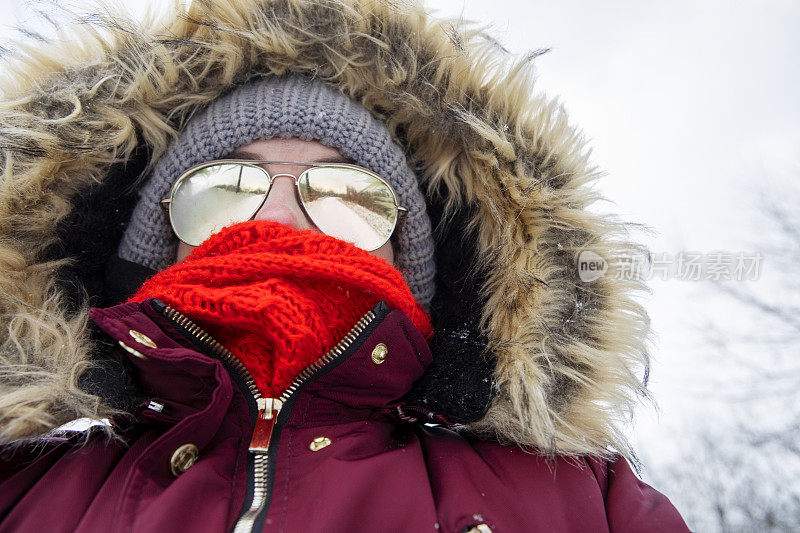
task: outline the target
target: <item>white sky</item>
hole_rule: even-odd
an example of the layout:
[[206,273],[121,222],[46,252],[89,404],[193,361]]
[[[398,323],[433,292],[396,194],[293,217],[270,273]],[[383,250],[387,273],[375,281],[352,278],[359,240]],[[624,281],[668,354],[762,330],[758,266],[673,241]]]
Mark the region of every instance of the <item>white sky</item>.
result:
[[[537,59],[540,90],[562,99],[574,123],[579,124],[594,148],[594,160],[608,173],[599,186],[624,218],[652,226],[659,234],[645,241],[654,252],[755,251],[765,229],[757,223],[755,200],[760,190],[773,189],[800,176],[800,2],[787,0],[638,2],[634,1],[587,2],[542,0],[438,0],[427,3],[441,16],[457,16],[494,25],[494,34],[513,54],[548,47],[553,50]],[[692,421],[702,424],[713,390],[701,390],[705,375],[725,371],[710,364],[696,324],[703,320],[733,319],[738,313],[735,305],[710,295],[702,283],[672,279],[652,282],[654,293],[647,303],[658,336],[651,384],[662,410],[660,422],[652,411],[642,412],[634,435],[640,447],[668,456],[686,451],[675,429]],[[28,13],[20,0],[0,0],[0,8],[9,24]],[[769,256],[762,263],[765,273],[771,266]]]

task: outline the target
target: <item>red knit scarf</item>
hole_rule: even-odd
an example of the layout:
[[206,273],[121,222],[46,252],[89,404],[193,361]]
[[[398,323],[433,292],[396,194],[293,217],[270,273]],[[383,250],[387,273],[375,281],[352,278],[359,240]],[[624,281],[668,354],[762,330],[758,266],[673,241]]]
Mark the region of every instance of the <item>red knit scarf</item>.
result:
[[140,301],[148,297],[156,297],[192,318],[241,360],[253,376],[261,393],[270,398],[282,392],[300,372],[336,345],[367,311],[384,299],[391,308],[403,310],[427,339],[432,335],[429,317],[412,295],[400,272],[385,260],[338,239],[308,230],[301,231],[270,221],[249,221],[225,228],[196,248],[185,260],[151,277],[129,301]]

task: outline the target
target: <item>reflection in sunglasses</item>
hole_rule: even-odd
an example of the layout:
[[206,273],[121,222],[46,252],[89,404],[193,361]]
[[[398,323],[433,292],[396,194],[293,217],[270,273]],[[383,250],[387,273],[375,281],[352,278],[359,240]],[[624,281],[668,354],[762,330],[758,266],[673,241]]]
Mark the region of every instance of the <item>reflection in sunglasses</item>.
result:
[[306,204],[306,209],[313,220],[325,233],[349,242],[362,243],[369,247],[378,246],[386,240],[386,236],[391,234],[393,224],[386,217],[372,211],[357,203],[349,202],[341,198],[327,197]]

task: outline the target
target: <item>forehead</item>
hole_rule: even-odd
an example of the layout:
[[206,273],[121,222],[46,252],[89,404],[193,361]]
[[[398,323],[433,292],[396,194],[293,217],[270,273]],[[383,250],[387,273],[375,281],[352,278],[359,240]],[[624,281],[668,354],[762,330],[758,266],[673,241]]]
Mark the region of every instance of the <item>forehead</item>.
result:
[[258,159],[279,161],[328,162],[351,162],[338,151],[317,141],[307,141],[296,138],[273,138],[258,140],[240,147],[231,152],[227,157],[249,159]]

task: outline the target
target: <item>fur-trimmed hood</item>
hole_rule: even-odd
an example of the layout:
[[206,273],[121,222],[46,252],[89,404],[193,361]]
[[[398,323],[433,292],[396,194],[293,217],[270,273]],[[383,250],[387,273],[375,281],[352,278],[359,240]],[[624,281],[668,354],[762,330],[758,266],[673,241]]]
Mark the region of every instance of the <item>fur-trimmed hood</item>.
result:
[[[136,186],[193,114],[226,91],[255,77],[299,73],[319,78],[359,102],[388,127],[405,152],[426,194],[436,239],[437,291],[432,307],[436,335],[431,343],[435,362],[412,393],[415,400],[486,436],[560,454],[606,453],[608,449],[627,450],[620,426],[630,415],[637,397],[646,395],[648,315],[632,297],[646,286],[621,274],[624,258],[644,250],[628,240],[625,223],[586,210],[599,196],[590,183],[599,176],[582,139],[555,102],[533,92],[532,57],[514,59],[481,30],[463,22],[434,20],[420,7],[404,2],[365,0],[195,0],[188,9],[176,7],[171,18],[140,23],[113,12],[84,19],[56,42],[22,45],[5,60],[0,119],[0,442],[36,436],[77,417],[103,418],[115,413],[115,406],[80,385],[97,365],[102,348],[92,337],[87,317],[88,305],[111,305],[104,293],[104,273],[136,201]],[[582,251],[591,251],[607,264],[606,274],[588,283],[580,279],[577,258]]]

